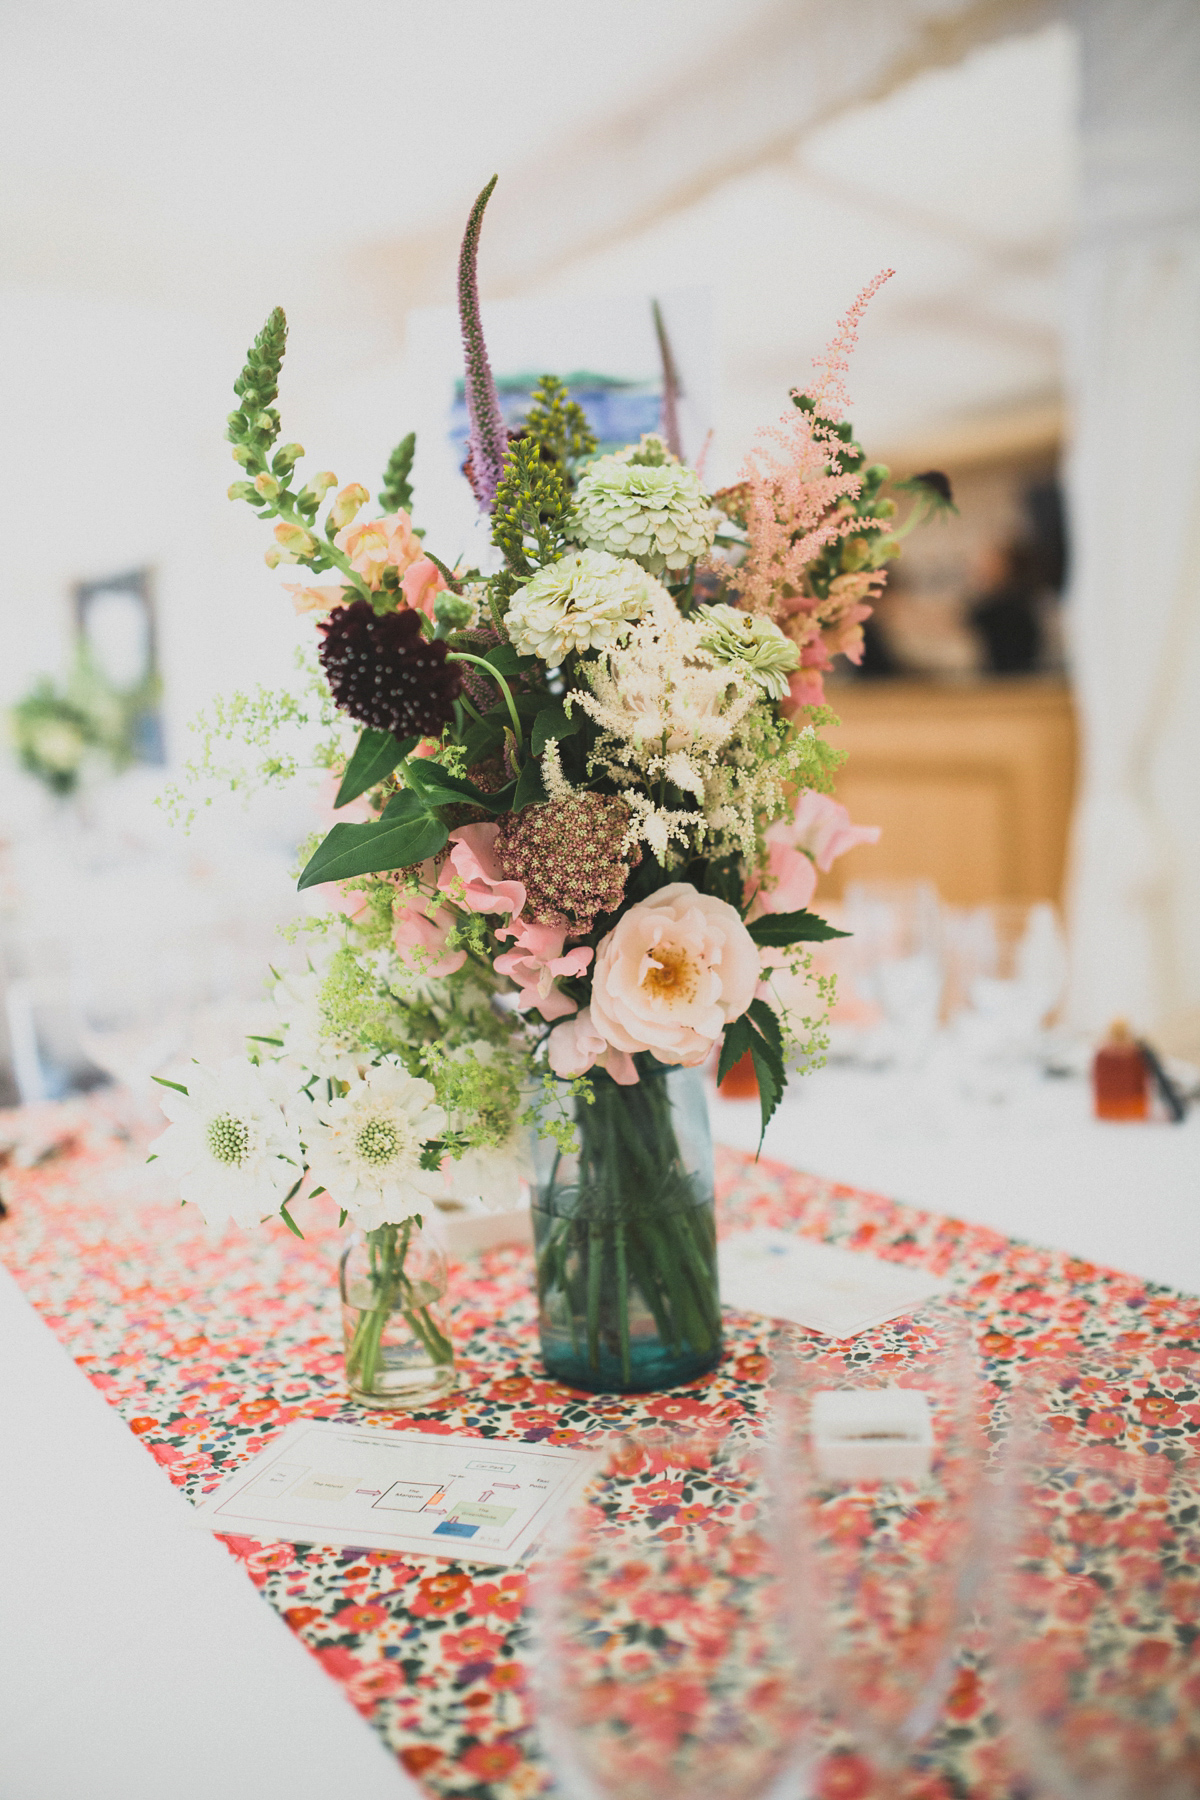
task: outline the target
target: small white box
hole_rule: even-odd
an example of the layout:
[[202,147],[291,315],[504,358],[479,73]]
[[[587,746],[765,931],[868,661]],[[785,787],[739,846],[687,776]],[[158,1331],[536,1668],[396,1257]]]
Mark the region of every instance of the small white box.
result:
[[919,1480],[930,1473],[934,1443],[931,1413],[927,1393],[910,1388],[862,1388],[819,1391],[813,1397],[811,1423],[813,1451],[819,1474],[830,1479],[846,1481]]

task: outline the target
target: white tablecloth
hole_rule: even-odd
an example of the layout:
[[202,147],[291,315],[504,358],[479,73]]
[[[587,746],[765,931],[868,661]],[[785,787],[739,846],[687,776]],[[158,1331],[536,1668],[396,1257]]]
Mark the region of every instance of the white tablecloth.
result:
[[[793,1079],[767,1131],[762,1153],[798,1168],[1052,1247],[1192,1293],[1200,1293],[1200,1105],[1179,1126],[1159,1121],[1115,1125],[1093,1119],[1087,1083],[1074,1079],[1028,1079],[1007,1101],[967,1100],[946,1081],[832,1065],[809,1076]],[[711,1111],[717,1141],[753,1152],[759,1137],[759,1103],[714,1099]]]

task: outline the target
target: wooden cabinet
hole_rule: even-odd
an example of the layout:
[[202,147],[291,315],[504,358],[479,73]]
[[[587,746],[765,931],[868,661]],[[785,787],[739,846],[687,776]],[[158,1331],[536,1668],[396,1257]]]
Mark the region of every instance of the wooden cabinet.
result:
[[842,722],[827,736],[849,755],[836,778],[836,792],[856,823],[882,826],[880,843],[847,853],[822,880],[818,893],[838,897],[848,880],[928,877],[950,904],[969,905],[1001,900],[1061,900],[1076,767],[1076,729],[1069,688],[1059,680],[1031,678],[953,685],[908,681],[849,684],[831,690],[828,701]]

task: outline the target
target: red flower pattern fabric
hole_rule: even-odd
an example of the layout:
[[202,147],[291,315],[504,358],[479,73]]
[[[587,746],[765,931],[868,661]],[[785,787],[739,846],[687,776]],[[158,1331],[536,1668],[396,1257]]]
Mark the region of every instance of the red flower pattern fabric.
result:
[[[4,1170],[9,1216],[0,1223],[0,1257],[73,1358],[188,1498],[199,1499],[297,1417],[576,1444],[602,1433],[671,1424],[705,1430],[740,1423],[753,1430],[767,1410],[772,1322],[726,1309],[726,1356],[709,1378],[668,1394],[611,1398],[573,1392],[546,1378],[539,1365],[529,1252],[503,1245],[455,1269],[453,1327],[463,1382],[429,1411],[399,1417],[353,1407],[345,1391],[334,1275],[342,1240],[331,1215],[297,1241],[277,1219],[253,1233],[208,1231],[192,1209],[116,1200],[129,1151],[111,1140],[100,1111],[83,1115],[65,1152],[29,1170]],[[1024,1365],[1081,1348],[1112,1375],[1080,1385],[1065,1416],[1093,1442],[1173,1457],[1200,1444],[1200,1301],[1003,1235],[725,1151],[718,1158],[722,1225],[791,1225],[808,1237],[958,1277],[977,1332],[988,1429],[1001,1430],[1006,1396]],[[447,1800],[531,1800],[549,1780],[537,1752],[525,1674],[525,1574],[465,1569],[376,1551],[311,1548],[226,1537],[231,1554],[416,1779]],[[939,1727],[914,1761],[910,1797],[1006,1796],[1012,1789],[984,1659],[965,1649]],[[900,1319],[844,1346],[847,1365],[888,1367],[912,1327]],[[863,1763],[847,1747],[826,1759],[819,1792],[844,1800],[865,1791]],[[675,1500],[630,1482],[630,1507],[671,1507]],[[1136,1519],[1128,1521],[1123,1555],[1146,1555]],[[1078,1597],[1063,1586],[1064,1619]]]

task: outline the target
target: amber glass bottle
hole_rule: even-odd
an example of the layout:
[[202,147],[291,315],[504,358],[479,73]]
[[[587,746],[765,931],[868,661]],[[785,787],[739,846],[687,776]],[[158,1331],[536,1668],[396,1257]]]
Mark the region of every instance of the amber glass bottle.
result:
[[1148,1073],[1144,1059],[1125,1021],[1117,1019],[1110,1028],[1107,1040],[1096,1052],[1092,1067],[1092,1079],[1095,1116],[1100,1119],[1111,1121],[1145,1120],[1149,1114]]

